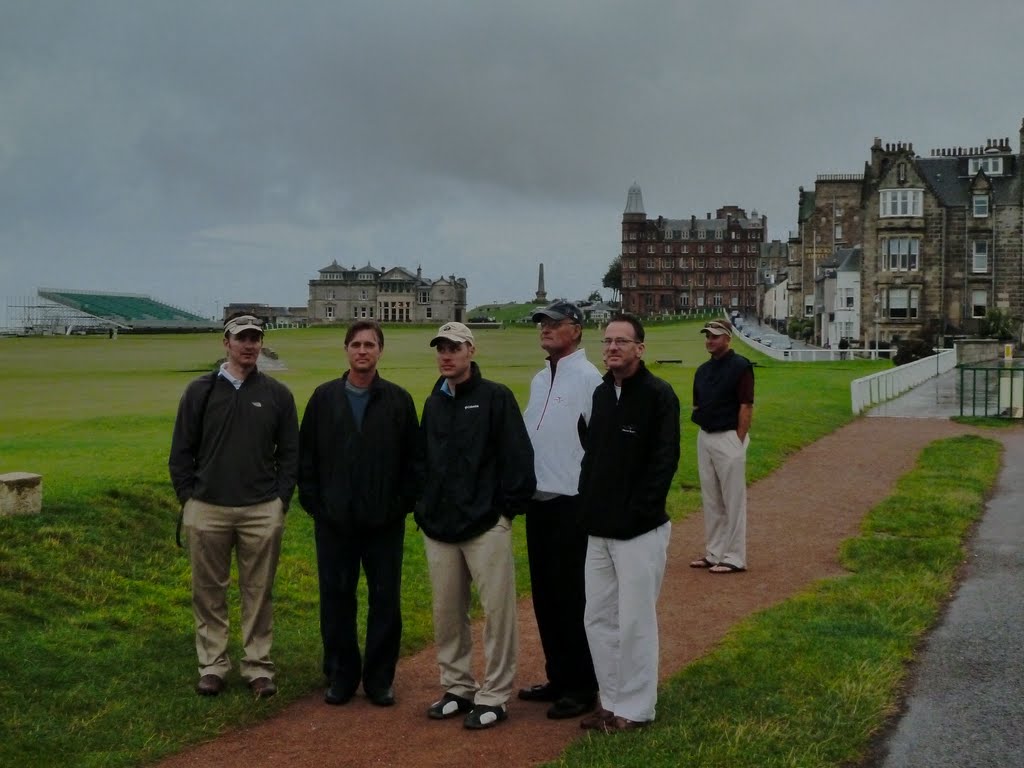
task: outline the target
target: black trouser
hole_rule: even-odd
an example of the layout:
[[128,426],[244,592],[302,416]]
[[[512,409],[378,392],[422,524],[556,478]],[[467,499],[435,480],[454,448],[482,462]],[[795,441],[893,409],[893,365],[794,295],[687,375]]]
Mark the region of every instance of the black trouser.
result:
[[[365,692],[381,692],[392,686],[399,653],[402,627],[400,599],[405,523],[404,519],[381,528],[356,531],[341,531],[320,520],[316,522],[315,529],[320,595],[320,621],[323,644],[323,671],[329,681],[347,693],[354,693],[362,679]],[[356,593],[361,565],[367,576],[368,607],[364,665],[360,655],[357,637],[357,610]]]
[[547,679],[561,695],[585,697],[598,690],[584,624],[585,593],[584,572],[588,539],[577,518],[578,496],[559,496],[547,501],[533,501],[526,517],[527,543],[534,609],[546,662]]

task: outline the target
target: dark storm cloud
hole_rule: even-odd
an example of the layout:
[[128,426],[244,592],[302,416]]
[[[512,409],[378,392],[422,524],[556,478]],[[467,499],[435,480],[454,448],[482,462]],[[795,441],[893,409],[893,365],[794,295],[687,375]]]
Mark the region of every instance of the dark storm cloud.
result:
[[577,295],[594,289],[618,248],[618,220],[629,184],[639,180],[650,215],[698,215],[730,202],[767,213],[772,236],[784,236],[794,223],[797,185],[811,185],[817,172],[859,172],[873,137],[913,141],[921,154],[933,146],[977,144],[990,136],[1015,135],[1024,107],[1015,102],[1014,76],[1024,62],[1016,36],[1024,17],[1017,3],[992,2],[938,11],[930,2],[528,2],[495,4],[474,2],[54,2],[8,3],[0,21],[0,298],[57,282],[99,289],[151,292],[187,306],[239,299],[299,304],[316,269],[330,262],[423,265],[426,273],[466,275],[473,303],[532,295],[538,261],[545,261],[549,292]]

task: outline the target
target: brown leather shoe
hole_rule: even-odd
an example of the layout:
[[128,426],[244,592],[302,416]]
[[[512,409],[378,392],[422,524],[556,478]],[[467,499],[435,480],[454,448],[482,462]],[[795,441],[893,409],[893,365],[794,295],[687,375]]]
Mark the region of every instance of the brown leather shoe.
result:
[[249,686],[255,697],[260,698],[267,698],[277,694],[277,687],[271,678],[261,677],[250,681]]
[[584,718],[580,722],[580,728],[587,730],[601,730],[605,722],[615,717],[614,714],[608,710],[602,708]]
[[606,720],[601,726],[603,733],[616,733],[640,729],[649,725],[651,721],[633,721],[623,717],[618,716],[614,716]]
[[201,677],[195,687],[196,692],[202,696],[216,696],[224,689],[225,685],[223,678],[213,674],[206,674]]

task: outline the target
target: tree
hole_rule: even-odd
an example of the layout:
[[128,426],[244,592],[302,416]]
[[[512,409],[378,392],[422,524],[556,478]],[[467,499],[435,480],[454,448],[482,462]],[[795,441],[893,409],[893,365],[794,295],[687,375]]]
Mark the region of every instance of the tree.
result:
[[587,301],[594,303],[600,303],[604,301],[602,294],[598,291],[594,289],[588,297]]
[[612,300],[615,301],[621,291],[622,285],[622,270],[621,257],[617,256],[610,265],[602,281],[602,286],[611,289],[613,292]]
[[1006,341],[1015,339],[1021,322],[1012,318],[1008,312],[998,308],[989,308],[979,324],[979,335],[984,338],[993,338]]

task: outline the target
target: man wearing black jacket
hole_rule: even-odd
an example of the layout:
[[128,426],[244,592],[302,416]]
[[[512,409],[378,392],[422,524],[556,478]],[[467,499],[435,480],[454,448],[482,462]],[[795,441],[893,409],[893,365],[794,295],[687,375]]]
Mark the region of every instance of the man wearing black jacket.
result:
[[[344,340],[349,369],[342,377],[318,386],[308,402],[300,428],[299,494],[302,505],[314,519],[320,594],[320,621],[323,646],[323,672],[328,679],[325,702],[337,706],[349,701],[361,683],[371,703],[386,707],[395,704],[393,684],[402,630],[400,594],[406,516],[412,509],[416,495],[414,458],[417,430],[416,410],[409,392],[381,378],[376,369],[384,348],[384,335],[377,321],[363,320],[350,325]],[[360,657],[356,621],[356,592],[361,564],[366,576],[369,600],[364,659]]]
[[[464,727],[471,729],[487,729],[508,718],[506,704],[511,693],[516,670],[517,638],[515,580],[510,520],[528,506],[536,487],[533,451],[518,404],[508,387],[482,378],[478,365],[472,361],[475,351],[473,332],[461,322],[443,324],[430,343],[436,349],[440,377],[423,408],[421,431],[424,488],[414,516],[423,532],[433,595],[433,623],[444,696],[429,707],[428,717],[439,720],[464,715]],[[485,615],[484,640],[485,669],[483,682],[478,685],[471,670],[472,648],[469,615],[471,582],[476,584]]]
[[658,636],[656,604],[665,568],[671,526],[666,510],[666,498],[680,457],[680,401],[669,384],[650,373],[642,360],[645,334],[640,320],[624,313],[611,318],[602,340],[607,374],[594,393],[591,419],[585,439],[580,484],[584,526],[588,533],[585,624],[599,686],[601,709],[582,720],[581,727],[612,732],[631,730],[646,725],[655,719],[658,675]]

